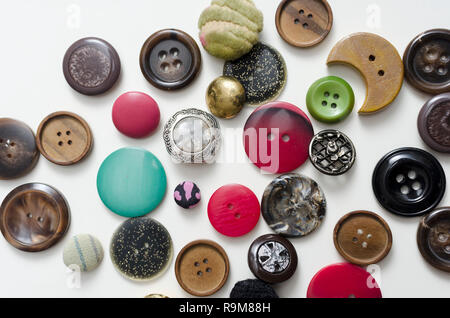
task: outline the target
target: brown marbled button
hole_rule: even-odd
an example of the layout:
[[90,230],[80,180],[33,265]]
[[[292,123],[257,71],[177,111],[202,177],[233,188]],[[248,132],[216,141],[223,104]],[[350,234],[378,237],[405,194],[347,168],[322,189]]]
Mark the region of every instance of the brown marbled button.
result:
[[297,47],[310,47],[322,42],[329,33],[332,27],[333,21],[333,16],[331,8],[326,0],[283,0],[278,7],[275,19],[277,30],[281,37],[288,43]]
[[155,33],[148,38],[141,49],[140,58],[140,64],[141,70],[145,78],[153,85],[158,88],[166,90],[173,90],[181,88],[189,84],[196,76],[200,69],[201,63],[201,54],[197,44],[188,34],[182,31],[174,29],[164,29]]
[[0,208],[0,230],[7,241],[16,248],[25,251],[32,252],[36,252],[44,250],[50,247],[59,241],[65,235],[70,223],[70,216],[69,207],[62,194],[50,186],[39,183],[32,183],[19,186],[9,193],[4,200]]
[[22,122],[8,118],[0,118],[0,180],[3,180],[17,178],[29,172],[35,165],[39,157],[39,153],[36,146],[34,133],[27,125]]
[[341,218],[335,226],[333,238],[335,247],[342,256],[348,261],[355,264],[363,266],[377,263],[383,259],[390,251],[392,244],[392,233],[386,221],[376,214],[372,212],[364,211],[356,211],[347,214]]
[[435,210],[423,218],[419,226],[417,234],[417,243],[420,251],[425,260],[435,267],[446,272],[450,272],[450,207],[444,207]]
[[38,129],[36,139],[39,150],[45,158],[54,163],[60,165],[72,165],[82,160],[90,152],[93,142],[92,134],[88,124],[83,118],[73,113],[63,111],[50,114],[41,122]]
[[107,42],[101,39],[93,37],[88,37],[77,41],[69,47],[64,57],[63,64],[63,69],[64,75],[69,85],[75,90],[84,95],[96,95],[104,93],[114,85],[119,77],[120,73],[121,65],[119,56],[114,48]]

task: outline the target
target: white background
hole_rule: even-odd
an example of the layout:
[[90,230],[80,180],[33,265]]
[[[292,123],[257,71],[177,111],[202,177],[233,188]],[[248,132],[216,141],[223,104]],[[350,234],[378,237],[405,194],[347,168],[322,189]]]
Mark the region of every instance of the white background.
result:
[[[175,256],[186,243],[203,238],[215,240],[225,248],[231,261],[231,271],[226,286],[214,296],[227,297],[236,281],[253,277],[247,265],[247,250],[254,238],[271,231],[262,218],[254,230],[241,238],[227,238],[215,231],[209,222],[206,210],[209,197],[220,186],[231,183],[240,183],[249,187],[260,198],[273,176],[260,174],[253,165],[246,163],[220,163],[210,166],[195,166],[176,165],[171,162],[163,144],[162,131],[164,123],[176,111],[189,107],[207,110],[204,96],[208,83],[221,74],[223,62],[210,56],[202,48],[203,66],[198,78],[188,88],[175,92],[160,91],[147,83],[140,71],[138,59],[141,46],[149,35],[162,28],[180,28],[198,39],[197,19],[210,0],[175,0],[167,1],[145,0],[93,0],[77,1],[50,0],[30,1],[16,0],[3,3],[0,15],[1,42],[0,59],[2,68],[0,79],[1,95],[0,116],[16,118],[25,122],[35,131],[43,118],[51,112],[65,110],[78,113],[91,125],[95,140],[93,151],[82,163],[68,167],[54,165],[41,156],[36,168],[22,179],[0,182],[0,198],[18,185],[29,182],[43,182],[54,186],[65,195],[71,207],[72,224],[65,239],[47,251],[32,254],[16,250],[0,236],[0,296],[37,297],[141,297],[150,293],[161,293],[173,297],[189,296],[179,287],[174,275],[174,259],[167,273],[152,282],[137,283],[123,278],[113,267],[108,252],[111,235],[124,219],[110,212],[101,202],[96,192],[96,177],[99,166],[107,155],[123,146],[138,146],[149,150],[158,156],[165,167],[168,178],[167,194],[163,202],[151,215],[167,227],[173,238]],[[340,129],[352,138],[358,153],[356,164],[350,172],[341,177],[330,177],[321,174],[308,162],[296,171],[314,178],[324,190],[328,203],[327,214],[321,227],[310,236],[292,240],[299,254],[299,268],[290,280],[275,287],[281,297],[305,297],[309,281],[318,270],[327,265],[343,260],[333,246],[332,233],[337,220],[348,212],[359,209],[371,210],[381,215],[390,224],[394,240],[391,252],[380,264],[382,293],[386,297],[450,297],[450,274],[434,269],[423,260],[416,246],[416,234],[419,218],[401,218],[386,212],[377,202],[371,189],[371,177],[374,166],[385,153],[398,147],[413,146],[428,149],[417,134],[416,121],[419,110],[429,97],[405,83],[397,99],[385,111],[365,117],[356,114],[365,96],[364,80],[355,70],[342,66],[327,67],[325,63],[328,53],[336,42],[348,34],[360,31],[374,32],[388,39],[402,55],[409,41],[423,30],[439,27],[449,28],[450,2],[442,0],[329,0],[335,19],[331,33],[321,44],[309,50],[291,47],[280,38],[276,30],[274,19],[279,0],[255,0],[256,4],[264,13],[264,29],[260,39],[276,47],[285,58],[288,68],[288,82],[279,99],[293,103],[306,111],[305,100],[307,89],[317,79],[327,75],[341,76],[351,84],[356,96],[355,110],[344,122],[337,125],[325,125],[312,119],[315,131],[330,127]],[[122,64],[122,74],[116,86],[104,95],[96,97],[83,96],[71,89],[64,79],[61,64],[66,49],[75,41],[86,36],[97,36],[109,41],[119,53]],[[162,118],[158,131],[147,139],[135,140],[123,136],[115,128],[110,117],[114,100],[121,94],[131,90],[142,91],[151,95],[159,104]],[[62,260],[63,247],[69,236],[88,232],[99,238],[106,252],[103,264],[93,272],[82,275],[81,289],[69,289],[66,284],[68,275]],[[195,181],[202,190],[202,203],[194,210],[186,212],[174,204],[172,193],[176,184],[187,179]],[[247,106],[234,120],[220,120],[221,127],[241,129],[253,109]],[[432,152],[440,161],[450,180],[450,156]],[[244,153],[242,145],[238,143],[235,150],[240,156]],[[448,192],[440,205],[450,205]]]

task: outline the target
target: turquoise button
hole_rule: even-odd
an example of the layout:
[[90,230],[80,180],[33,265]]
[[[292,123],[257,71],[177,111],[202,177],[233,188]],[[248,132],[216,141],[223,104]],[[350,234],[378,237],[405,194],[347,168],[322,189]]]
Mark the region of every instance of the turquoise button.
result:
[[110,210],[119,215],[126,217],[138,217],[147,214],[156,208],[160,203],[165,195],[167,183],[165,171],[161,163],[155,155],[143,149],[137,148],[122,148],[109,155],[103,162],[98,172],[97,179],[97,189],[100,197],[103,202]]

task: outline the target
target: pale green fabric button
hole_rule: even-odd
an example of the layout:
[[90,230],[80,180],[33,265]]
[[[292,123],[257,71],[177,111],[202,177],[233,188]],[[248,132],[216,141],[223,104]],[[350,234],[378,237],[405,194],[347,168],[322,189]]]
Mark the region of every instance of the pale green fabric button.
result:
[[71,269],[75,271],[87,272],[95,269],[102,262],[104,255],[103,247],[98,239],[91,235],[87,234],[80,234],[72,237],[70,241],[65,245],[63,253],[63,260],[65,265]]

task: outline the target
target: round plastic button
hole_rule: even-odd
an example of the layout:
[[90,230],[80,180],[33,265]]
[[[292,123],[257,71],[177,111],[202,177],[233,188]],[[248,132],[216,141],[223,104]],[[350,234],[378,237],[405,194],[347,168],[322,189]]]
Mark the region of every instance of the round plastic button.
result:
[[39,158],[39,153],[37,148],[33,131],[25,124],[17,120],[6,118],[0,118],[0,180],[13,179],[24,175],[34,168]]
[[4,200],[0,208],[0,230],[7,241],[16,248],[28,252],[37,252],[45,250],[57,243],[62,238],[69,228],[70,222],[70,214],[69,207],[63,195],[53,188],[47,185],[38,183],[32,183],[19,186],[9,193]]
[[112,115],[113,122],[115,126],[120,132],[129,137],[136,138],[140,138],[148,136],[151,133],[157,128],[160,120],[160,111],[158,105],[154,99],[145,93],[137,92],[128,92],[121,95],[115,102],[113,106]]
[[236,283],[231,291],[230,298],[235,299],[272,299],[279,298],[272,286],[260,280],[256,279],[248,279],[246,280],[240,281]]
[[372,212],[364,211],[356,211],[347,214],[341,218],[335,226],[333,238],[335,247],[342,256],[348,261],[358,265],[365,266],[377,263],[383,259],[390,251],[392,244],[392,233],[386,221],[376,214]]
[[73,270],[78,271],[86,272],[91,271],[97,268],[103,260],[104,254],[103,248],[99,240],[95,237],[91,235],[87,234],[75,235],[77,236],[72,237],[70,241],[66,243],[63,253],[63,259],[64,263],[68,268]]
[[384,208],[393,213],[404,216],[418,216],[431,211],[439,204],[445,192],[446,184],[446,179],[444,171],[437,159],[432,155],[424,150],[413,148],[400,148],[385,155],[378,163],[373,173],[372,182],[373,190],[377,199]]
[[175,265],[175,272],[178,283],[185,291],[195,296],[209,296],[215,293],[222,288],[228,278],[230,267],[228,256],[222,247],[218,244],[212,241],[206,240],[198,240],[187,244],[180,252],[177,257]]
[[112,87],[116,82],[120,74],[121,65],[119,57],[115,49],[107,42],[98,38],[88,37],[90,38],[84,38],[74,43],[67,51],[64,57],[63,64],[63,69],[64,75],[69,85],[75,90],[82,94],[89,95],[96,95],[104,93]]
[[201,194],[200,190],[196,184],[190,181],[184,181],[176,186],[174,193],[174,197],[176,204],[185,209],[189,209],[193,208],[199,204],[201,199]]
[[138,148],[123,148],[114,152],[105,159],[100,167],[97,177],[97,189],[100,197],[103,202],[110,210],[119,215],[126,217],[136,217],[145,215],[154,210],[162,200],[165,194],[166,188],[166,175],[163,166],[156,156],[146,150]]
[[425,216],[419,225],[417,236],[417,243],[420,251],[425,260],[435,267],[446,272],[450,272],[450,207],[444,207],[436,210]]
[[437,94],[446,92],[450,92],[450,30],[446,29],[433,29],[422,33],[412,40],[405,51],[403,59],[405,70],[405,75],[408,81],[418,89],[431,94]]
[[164,29],[155,33],[148,38],[141,49],[140,58],[140,64],[141,70],[145,78],[153,85],[158,88],[166,90],[175,90],[186,86],[195,78],[200,69],[201,63],[201,53],[195,41],[186,33],[182,31],[173,29]]
[[260,237],[255,240],[250,247],[248,254],[248,263],[251,271],[257,278],[268,283],[280,283],[289,279],[296,271],[298,262],[296,250],[292,244],[286,239],[278,235],[272,234],[268,234]]
[[275,174],[289,172],[299,167],[307,160],[308,156],[309,146],[314,134],[313,128],[309,119],[306,114],[297,107],[291,104],[284,102],[273,102],[259,107],[251,114],[246,123],[244,129],[244,143],[245,151],[250,160],[259,168],[267,172]]
[[380,289],[372,275],[363,269],[355,265],[347,263],[340,263],[336,264],[330,265],[322,269],[314,276],[309,285],[307,292],[307,298],[382,298],[382,294]]
[[439,152],[450,153],[450,93],[444,93],[434,97],[428,101],[426,103],[421,110],[418,117],[418,129],[421,137],[428,146]]
[[252,191],[243,185],[235,184],[230,184],[222,187],[215,191],[211,197],[208,204],[208,216],[211,223],[216,230],[222,234],[231,237],[238,237],[246,234],[252,230],[256,225],[260,216],[260,207],[259,200]]
[[318,80],[309,88],[306,99],[307,108],[309,112],[316,120],[327,123],[334,123],[343,120],[350,114],[353,109],[355,100],[354,93],[350,85],[344,80],[338,77],[332,76],[328,76]]

